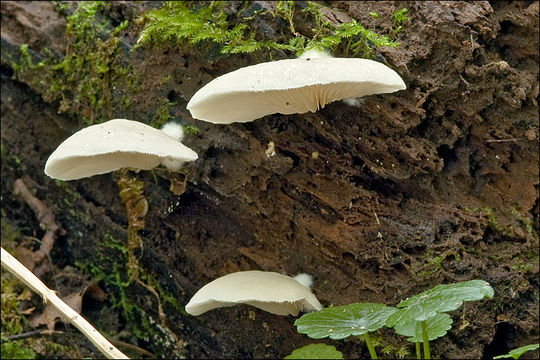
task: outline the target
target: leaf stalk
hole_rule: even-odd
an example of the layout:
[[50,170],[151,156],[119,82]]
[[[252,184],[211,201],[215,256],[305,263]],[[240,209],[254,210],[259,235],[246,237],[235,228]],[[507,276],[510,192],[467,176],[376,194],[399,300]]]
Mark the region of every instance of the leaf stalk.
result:
[[421,321],[422,334],[423,338],[424,356],[425,359],[431,359],[430,351],[427,328],[427,323],[424,319],[424,321]]

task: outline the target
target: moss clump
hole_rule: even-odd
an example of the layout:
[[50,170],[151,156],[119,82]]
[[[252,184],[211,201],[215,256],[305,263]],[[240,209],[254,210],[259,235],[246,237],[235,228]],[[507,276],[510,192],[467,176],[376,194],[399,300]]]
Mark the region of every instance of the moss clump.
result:
[[[224,10],[226,2],[211,2],[205,5],[198,2],[178,2],[168,1],[159,9],[150,11],[144,15],[143,19],[146,23],[139,37],[139,44],[162,45],[171,47],[182,46],[186,44],[198,46],[198,50],[209,51],[217,46],[221,54],[250,53],[262,50],[286,50],[298,55],[309,49],[327,50],[334,52],[341,46],[345,55],[354,56],[361,55],[368,58],[373,57],[372,48],[387,46],[395,47],[400,44],[386,36],[377,34],[361,26],[356,20],[337,25],[325,19],[322,12],[323,6],[314,2],[307,1],[306,6],[299,12],[294,1],[279,1],[272,13],[264,9],[250,10],[245,6],[234,16],[227,16]],[[287,23],[290,34],[284,34],[276,41],[267,40],[261,35],[248,29],[253,28],[250,24],[260,16],[270,15]],[[310,34],[299,33],[296,29],[296,18],[301,15],[308,17],[315,25]]]
[[195,135],[199,133],[199,128],[195,126],[183,124],[182,127],[184,131],[186,134]]
[[[1,296],[1,350],[2,358],[8,358],[15,359],[20,358],[33,359],[37,356],[27,340],[8,341],[8,337],[22,333],[27,325],[27,321],[23,314],[19,311],[20,299],[31,297],[29,288],[24,287],[22,283],[13,276],[8,271],[1,271],[1,278],[2,289]],[[16,246],[16,241],[20,236],[20,231],[9,223],[5,216],[5,211],[2,209],[1,225],[2,245],[7,251]]]
[[27,322],[26,319],[19,310],[20,299],[26,297],[25,293],[29,292],[17,279],[7,272],[2,271],[1,276],[2,289],[1,300],[1,313],[2,339],[1,350],[2,358],[9,358],[13,359],[20,358],[24,358],[31,359],[36,358],[36,354],[26,340],[9,341],[7,338],[10,336],[22,333]]
[[178,102],[173,102],[166,100],[164,100],[158,107],[156,112],[150,124],[152,126],[158,128],[160,128],[172,118],[175,118],[171,115],[170,114],[171,108],[178,104],[176,103]]
[[[181,313],[185,314],[184,310],[173,295],[164,290],[157,280],[152,275],[145,272],[142,268],[138,267],[135,279],[132,266],[138,266],[134,261],[131,251],[124,242],[108,234],[104,234],[99,246],[104,250],[100,252],[108,254],[107,259],[103,259],[103,263],[110,264],[111,258],[120,259],[112,265],[112,269],[106,269],[95,263],[86,264],[75,263],[83,272],[90,275],[94,281],[101,283],[107,290],[113,309],[119,309],[125,319],[131,333],[137,338],[146,342],[150,342],[157,352],[162,352],[164,347],[174,352],[174,357],[180,357],[184,355],[176,346],[177,341],[168,329],[155,322],[149,313],[135,303],[132,294],[140,292],[139,284],[147,288],[152,287],[164,301],[172,305],[174,309]],[[107,327],[103,323],[101,328]],[[143,285],[140,280],[145,281]],[[115,335],[111,333],[106,335]]]
[[423,256],[423,260],[418,263],[413,263],[411,270],[411,274],[414,278],[421,279],[428,279],[439,272],[445,262],[461,262],[461,255],[453,251],[448,251],[441,254],[435,254],[432,249],[428,249]]
[[[27,44],[20,45],[20,55],[18,61],[13,61],[12,66],[18,78],[29,83],[34,88],[39,91],[47,102],[59,102],[59,113],[81,114],[86,123],[100,122],[112,117],[115,109],[126,109],[129,104],[129,97],[119,92],[134,88],[136,83],[134,72],[130,65],[122,62],[121,58],[122,50],[119,34],[129,26],[126,20],[114,28],[108,20],[98,21],[100,11],[106,11],[110,5],[104,1],[78,2],[72,14],[66,17],[67,22],[65,35],[67,43],[65,56],[60,60],[48,49],[44,49],[45,57],[29,51]],[[66,12],[69,7],[57,6],[59,12]],[[39,63],[35,64],[33,59],[40,59]]]
[[224,3],[218,2],[213,2],[208,6],[204,6],[197,9],[198,5],[194,2],[183,2],[169,1],[164,3],[160,9],[151,11],[145,14],[145,18],[148,20],[139,38],[139,43],[151,43],[155,44],[164,42],[174,46],[182,44],[186,41],[193,45],[209,40],[222,44],[237,42],[242,39],[247,28],[247,24],[237,24],[229,29],[229,25],[226,13],[223,12]]
[[21,340],[15,341],[10,341],[2,336],[2,340],[1,349],[2,358],[9,359],[34,359],[38,356],[32,349],[28,347],[28,344]]
[[392,15],[393,20],[396,26],[393,30],[394,35],[396,34],[403,28],[403,24],[408,21],[408,18],[407,13],[408,9],[406,8],[402,8],[402,9],[395,11]]
[[516,231],[518,228],[523,231],[528,235],[538,239],[538,233],[534,231],[534,220],[530,217],[523,216],[515,207],[510,207],[510,213],[514,219],[514,224],[507,226],[501,225],[492,208],[488,207],[478,208],[474,208],[465,206],[465,210],[477,214],[483,214],[487,221],[487,226],[495,233],[512,238],[516,238]]
[[[3,359],[25,359],[44,358],[73,357],[74,351],[67,346],[61,345],[53,342],[47,338],[43,339],[32,337],[16,340],[9,340],[10,336],[19,335],[31,329],[29,325],[26,317],[20,310],[21,301],[25,299],[29,299],[33,296],[32,291],[14,276],[6,271],[1,271],[1,278],[2,289],[1,298],[1,354]],[[1,223],[2,245],[6,250],[12,252],[12,249],[17,248],[17,241],[21,236],[22,230],[11,224],[7,218],[3,208],[1,211]]]

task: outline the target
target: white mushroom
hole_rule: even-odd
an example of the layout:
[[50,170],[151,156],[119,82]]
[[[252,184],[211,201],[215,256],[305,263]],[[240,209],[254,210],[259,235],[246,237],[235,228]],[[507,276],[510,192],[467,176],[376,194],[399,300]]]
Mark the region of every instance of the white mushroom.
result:
[[245,271],[228,274],[213,281],[204,286],[194,295],[184,309],[192,315],[199,315],[210,310],[221,307],[228,307],[243,303],[251,305],[277,315],[291,315],[296,316],[301,311],[321,310],[322,306],[310,290],[291,277],[273,272],[255,271]]
[[296,113],[314,112],[331,102],[346,98],[359,97],[373,94],[394,92],[406,88],[404,82],[396,72],[385,65],[372,60],[355,58],[319,58],[307,58],[289,59],[262,63],[242,68],[214,79],[194,94],[186,107],[194,118],[216,123],[248,122],[273,113],[289,114]]
[[114,119],[101,124],[89,126],[77,132],[61,143],[48,159],[45,166],[45,174],[52,178],[63,180],[73,180],[113,171],[126,167],[148,170],[157,166],[162,162],[167,168],[178,170],[185,161],[192,161],[197,159],[197,154],[176,139],[155,128],[136,121],[121,119]]

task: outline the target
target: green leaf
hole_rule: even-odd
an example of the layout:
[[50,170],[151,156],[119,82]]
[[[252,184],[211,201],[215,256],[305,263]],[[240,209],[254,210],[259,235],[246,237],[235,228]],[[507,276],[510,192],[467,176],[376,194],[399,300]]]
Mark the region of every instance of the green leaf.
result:
[[320,343],[321,344],[311,344],[295,350],[289,355],[283,359],[343,359],[343,354],[334,347],[329,345]]
[[397,307],[401,309],[390,316],[386,322],[386,326],[392,327],[399,323],[404,323],[412,321],[422,321],[427,320],[439,313],[451,311],[458,309],[462,305],[464,301],[474,301],[483,299],[484,297],[493,298],[494,291],[490,284],[482,280],[472,280],[469,281],[451,284],[442,284],[400,302]]
[[508,354],[496,356],[493,359],[509,358],[518,359],[522,354],[526,352],[535,350],[539,348],[540,344],[532,344],[524,346],[511,350]]
[[[451,329],[452,322],[451,316],[445,313],[439,313],[426,321],[428,336],[428,340],[430,341],[446,335],[447,331]],[[395,325],[394,330],[399,334],[408,337],[407,341],[421,343],[423,341],[421,325],[419,321],[410,321],[408,322],[401,322]]]
[[295,321],[298,333],[306,333],[309,337],[317,339],[327,337],[334,339],[343,339],[353,335],[357,336],[374,331],[384,326],[388,317],[398,310],[398,309],[381,304],[369,303],[356,303],[348,305],[326,308],[322,310],[305,314],[300,318]]

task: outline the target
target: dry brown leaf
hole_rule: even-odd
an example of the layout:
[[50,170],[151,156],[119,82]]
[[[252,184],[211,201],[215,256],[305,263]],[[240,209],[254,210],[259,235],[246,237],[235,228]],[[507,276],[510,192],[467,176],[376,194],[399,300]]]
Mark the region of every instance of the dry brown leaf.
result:
[[[60,296],[61,299],[75,311],[80,314],[82,310],[82,303],[83,297],[87,292],[94,300],[103,301],[107,299],[107,295],[96,283],[92,282],[83,288],[83,290],[72,293],[66,296]],[[31,326],[38,327],[45,324],[49,330],[54,330],[57,321],[61,320],[61,316],[53,306],[49,303],[48,303],[42,313],[33,317],[29,322]]]
[[[38,315],[33,317],[29,322],[31,326],[35,327],[39,327],[41,325],[46,325],[49,330],[54,330],[56,323],[61,316],[51,303],[48,303],[42,313]],[[73,293],[61,298],[65,303],[78,313],[80,313],[82,308],[82,300],[84,292],[82,291]]]

